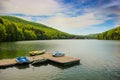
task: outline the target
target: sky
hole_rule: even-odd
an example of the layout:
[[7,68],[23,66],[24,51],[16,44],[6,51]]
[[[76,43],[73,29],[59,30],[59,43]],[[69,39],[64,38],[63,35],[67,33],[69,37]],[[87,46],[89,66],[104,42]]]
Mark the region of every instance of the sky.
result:
[[51,27],[68,33],[80,35],[89,34],[100,33],[118,26],[120,25],[120,0],[0,0],[0,15],[7,15],[19,17],[24,19],[27,20],[44,24]]

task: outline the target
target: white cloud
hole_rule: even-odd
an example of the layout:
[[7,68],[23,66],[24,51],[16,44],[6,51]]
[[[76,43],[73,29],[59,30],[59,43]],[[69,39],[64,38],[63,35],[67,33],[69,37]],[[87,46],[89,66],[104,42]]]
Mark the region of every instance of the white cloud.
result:
[[9,0],[5,1],[2,1],[2,6],[4,9],[4,11],[2,12],[7,13],[19,13],[33,15],[50,15],[60,11],[62,9],[60,5],[58,5],[58,3],[53,0]]
[[65,31],[72,29],[82,28],[87,27],[93,25],[95,25],[99,24],[104,23],[104,21],[108,20],[111,18],[107,18],[104,16],[105,17],[100,16],[96,16],[95,13],[89,13],[75,17],[70,17],[63,14],[58,14],[55,16],[51,17],[44,21],[41,22],[45,24],[46,24],[55,28]]
[[[14,16],[21,17],[28,20],[32,21],[36,21],[52,27],[66,32],[83,28],[90,27],[94,25],[98,25],[104,23],[106,21],[111,19],[108,15],[113,13],[119,15],[119,10],[112,9],[115,11],[111,11],[111,6],[118,6],[119,4],[120,3],[116,2],[101,6],[102,7],[94,7],[96,8],[91,7],[83,6],[85,7],[76,8],[75,6],[80,4],[62,4],[58,2],[56,1],[58,0],[0,0],[0,14],[5,14],[5,13],[9,15],[13,14]],[[117,25],[119,25],[120,20],[119,22],[120,17],[116,17],[119,18],[114,20],[118,20],[116,24]],[[81,1],[84,1],[83,3],[86,1],[83,0]],[[23,14],[22,16],[19,14]],[[32,16],[36,16],[37,17],[34,17]],[[47,16],[48,17],[44,17],[45,16]],[[19,15],[14,15],[17,14]],[[40,17],[41,16],[43,16],[43,17]],[[81,3],[80,1],[79,3]]]

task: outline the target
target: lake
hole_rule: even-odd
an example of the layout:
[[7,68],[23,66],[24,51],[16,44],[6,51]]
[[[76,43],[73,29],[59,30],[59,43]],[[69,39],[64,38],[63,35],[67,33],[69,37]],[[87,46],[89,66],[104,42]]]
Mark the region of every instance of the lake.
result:
[[3,80],[120,80],[120,41],[114,40],[81,40],[77,39],[79,40],[46,40],[28,41],[9,42],[6,42],[0,43],[0,59],[4,59],[13,58],[20,56],[25,56],[29,55],[28,52],[34,50],[39,50],[44,49],[49,52],[51,52],[60,51],[65,52],[66,55],[76,57],[81,59],[80,64],[72,66],[64,67],[59,66],[52,63],[47,63],[35,66],[30,65],[19,66],[15,66],[3,69],[0,69],[0,79]]

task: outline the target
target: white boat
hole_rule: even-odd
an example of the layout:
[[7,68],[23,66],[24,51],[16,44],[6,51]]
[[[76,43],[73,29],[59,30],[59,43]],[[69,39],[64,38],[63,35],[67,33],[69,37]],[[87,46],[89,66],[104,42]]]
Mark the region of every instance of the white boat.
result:
[[63,52],[58,52],[58,51],[54,53],[53,52],[52,56],[57,57],[65,56],[65,53]]

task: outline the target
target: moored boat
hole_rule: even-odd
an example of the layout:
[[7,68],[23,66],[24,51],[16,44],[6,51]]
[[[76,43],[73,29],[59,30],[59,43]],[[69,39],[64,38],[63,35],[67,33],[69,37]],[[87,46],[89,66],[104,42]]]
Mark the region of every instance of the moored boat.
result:
[[58,57],[65,56],[65,53],[63,52],[55,52],[51,55],[54,57]]
[[43,54],[45,53],[45,50],[39,50],[37,51],[33,51],[29,52],[30,56],[33,56]]
[[18,57],[17,56],[16,61],[18,64],[29,63],[29,59],[28,61],[27,57],[23,56],[25,57]]

